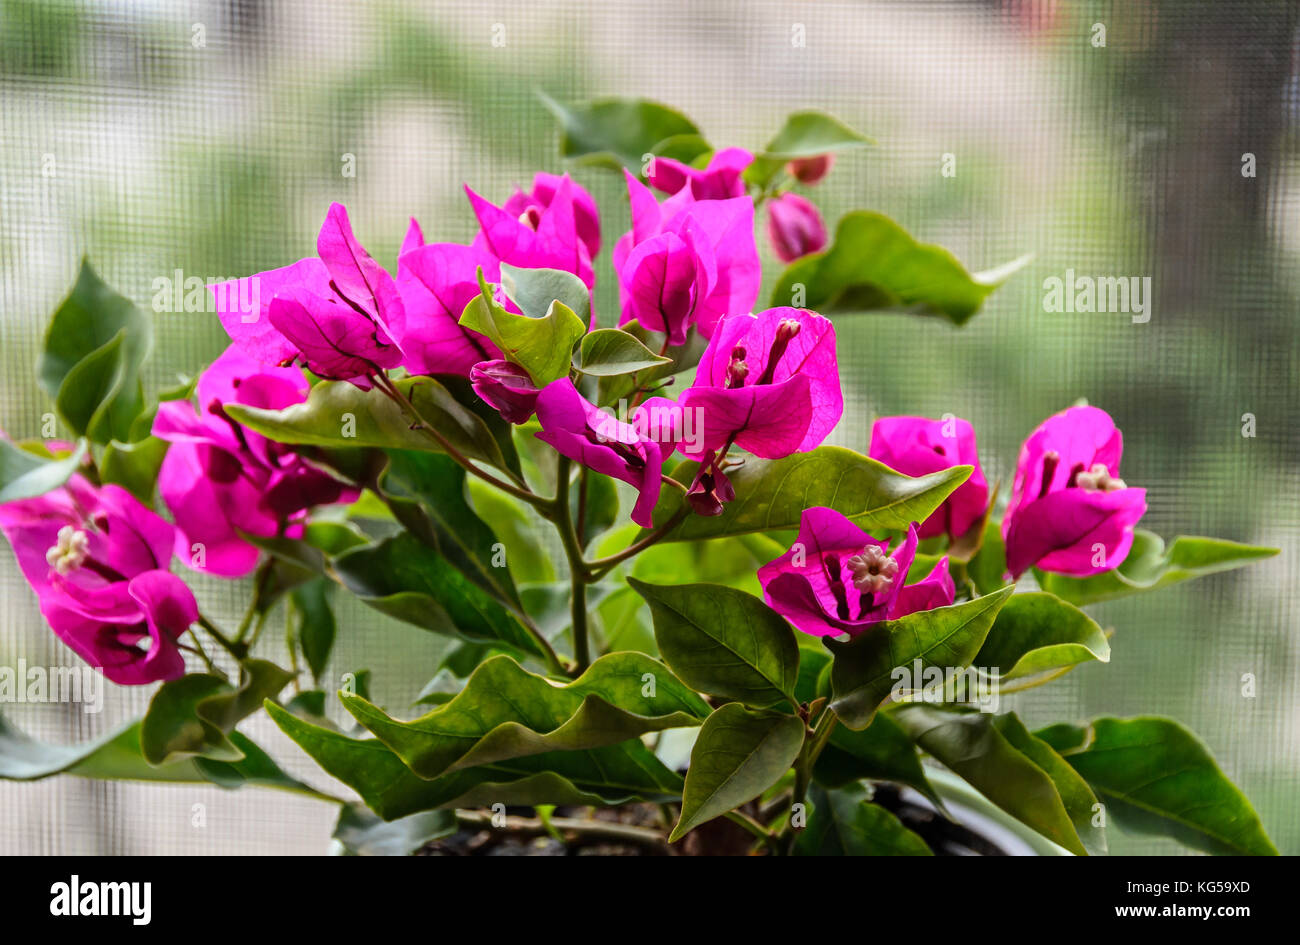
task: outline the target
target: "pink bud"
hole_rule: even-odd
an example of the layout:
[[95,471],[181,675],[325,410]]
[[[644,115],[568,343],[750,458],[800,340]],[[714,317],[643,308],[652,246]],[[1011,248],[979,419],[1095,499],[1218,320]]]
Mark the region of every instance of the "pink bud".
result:
[[807,185],[813,185],[821,181],[830,171],[834,163],[834,154],[827,153],[812,157],[796,159],[789,162],[787,166],[787,171],[801,183]]
[[479,363],[472,367],[469,375],[473,389],[482,399],[499,412],[504,419],[513,424],[524,424],[533,414],[539,392],[527,371],[521,367],[505,360],[493,360]]
[[827,230],[818,210],[811,202],[796,194],[787,192],[769,203],[768,235],[775,252],[782,261],[788,263],[808,254],[822,250],[828,242]]

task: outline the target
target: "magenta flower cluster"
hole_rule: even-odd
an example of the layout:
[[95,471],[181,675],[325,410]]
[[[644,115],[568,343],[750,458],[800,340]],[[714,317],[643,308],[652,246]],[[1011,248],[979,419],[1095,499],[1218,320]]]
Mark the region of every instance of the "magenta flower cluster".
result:
[[[359,493],[288,448],[242,426],[226,411],[232,404],[280,411],[307,399],[310,375],[370,388],[389,383],[385,372],[461,375],[510,424],[538,423],[537,437],[574,462],[636,488],[632,521],[652,528],[669,461],[675,452],[698,463],[686,495],[694,514],[719,515],[738,497],[729,476],[732,446],[769,461],[812,450],[824,443],[844,411],[832,321],[806,309],[774,308],[753,312],[762,281],[753,202],[742,177],[753,155],[729,148],[701,168],[658,158],[644,183],[627,174],[632,227],[611,250],[620,296],[619,325],[635,324],[663,338],[662,354],[700,337],[706,342],[691,385],[674,400],[659,395],[636,401],[621,420],[590,401],[568,375],[542,384],[487,337],[460,324],[462,312],[480,293],[480,278],[500,282],[502,265],[573,272],[590,290],[602,241],[598,208],[590,195],[567,176],[541,174],[499,206],[466,188],[479,229],[469,244],[429,243],[413,219],[391,275],[357,241],[344,206],[330,206],[312,257],[238,281],[252,284],[213,292],[232,345],[198,379],[194,400],[166,401],[157,411],[152,433],[171,444],[157,481],[170,523],[116,486],[97,487],[79,474],[53,493],[0,506],[0,521],[55,633],[116,683],[135,684],[177,677],[185,671],[177,639],[199,618],[194,596],[169,567],[174,554],[192,569],[231,579],[250,573],[260,560],[256,538],[299,537],[311,508],[354,500]],[[956,590],[946,555],[928,569],[917,567],[919,542],[946,536],[954,542],[985,523],[990,499],[970,423],[956,418],[891,417],[878,420],[871,431],[870,457],[913,477],[967,464],[975,470],[934,514],[891,542],[873,537],[831,508],[807,508],[794,546],[758,572],[768,603],[800,630],[818,636],[862,633],[877,623],[953,603]],[[1112,568],[1126,557],[1146,496],[1119,478],[1121,436],[1103,410],[1080,406],[1050,418],[1024,442],[1003,527],[1010,578],[1033,567],[1082,577]],[[768,204],[768,232],[776,255],[787,261],[824,248],[828,235],[818,212],[806,199],[786,193]],[[831,166],[827,156],[792,163],[791,174],[808,184],[819,180]],[[242,311],[232,300],[259,298],[256,312]]]

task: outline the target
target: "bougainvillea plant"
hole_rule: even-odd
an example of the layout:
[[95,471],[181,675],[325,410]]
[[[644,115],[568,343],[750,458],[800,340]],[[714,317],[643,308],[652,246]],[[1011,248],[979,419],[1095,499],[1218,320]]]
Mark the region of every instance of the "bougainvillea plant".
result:
[[[867,455],[824,443],[844,413],[834,316],[882,308],[938,315],[960,326],[1015,266],[978,276],[877,213],[851,211],[830,235],[810,195],[841,154],[870,142],[826,114],[794,113],[763,150],[713,149],[685,116],[652,102],[612,100],[574,109],[546,100],[560,121],[562,157],[624,175],[632,228],[611,242],[593,198],[571,176],[543,173],[511,196],[465,193],[479,232],[468,245],[432,242],[413,219],[393,271],[367,254],[341,205],[329,206],[312,257],[208,288],[231,345],[189,384],[148,398],[139,377],[151,344],[147,318],[86,268],[54,316],[38,371],[68,438],[1,443],[0,524],[55,636],[114,684],[157,686],[143,718],[88,745],[50,746],[0,724],[0,776],[30,780],[55,774],[279,787],[341,805],[336,840],[350,852],[408,852],[470,833],[550,837],[573,848],[599,842],[614,850],[796,854],[923,854],[947,849],[940,826],[958,810],[982,812],[1036,852],[1103,853],[1108,823],[1164,833],[1207,852],[1275,853],[1257,815],[1193,734],[1166,717],[1101,718],[1031,730],[998,700],[1111,656],[1108,637],[1087,606],[1239,566],[1275,552],[1222,540],[1181,536],[1167,543],[1139,527],[1148,502],[1140,468],[1121,471],[1122,435],[1106,411],[1081,403],[1047,417],[1027,436],[1007,487],[986,480],[971,423],[953,416],[876,419]],[[453,641],[423,690],[383,707],[369,698],[368,673],[332,663],[338,594]],[[260,711],[352,795],[337,797],[292,777],[239,728]],[[225,628],[206,614],[194,573],[245,583],[248,611]],[[764,301],[758,240],[766,238],[784,267]],[[595,312],[591,288],[613,278],[619,310]],[[287,634],[262,635],[279,612]]]

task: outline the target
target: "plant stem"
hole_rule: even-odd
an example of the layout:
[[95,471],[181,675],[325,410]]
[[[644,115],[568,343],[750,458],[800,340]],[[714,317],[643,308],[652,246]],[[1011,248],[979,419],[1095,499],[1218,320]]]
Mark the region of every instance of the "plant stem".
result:
[[274,559],[268,557],[258,568],[255,580],[254,593],[236,631],[235,640],[236,644],[243,644],[249,630],[256,615],[270,577]]
[[773,832],[754,819],[737,810],[727,811],[724,817],[741,827],[775,851],[777,842],[777,837]]
[[[811,779],[814,764],[827,743],[839,718],[828,707],[820,717],[810,735],[806,738],[795,766],[795,781],[791,804],[792,810],[795,804],[804,804]],[[789,856],[792,851],[797,833],[793,825],[793,818],[789,818],[780,835],[783,840],[782,853]]]
[[568,457],[560,456],[557,466],[556,483],[556,493],[550,516],[557,529],[568,560],[571,588],[571,622],[575,662],[571,675],[580,675],[587,667],[590,661],[586,601],[586,584],[590,577],[583,557],[581,545],[571,517],[569,497],[569,481],[572,463]]
[[[660,832],[649,828],[613,822],[572,818],[552,818],[548,819],[550,827],[563,833],[571,833],[583,836],[633,844],[662,850],[667,848],[666,837]],[[506,816],[500,829],[520,836],[540,836],[549,833],[546,822],[540,819]],[[472,827],[493,828],[493,815],[482,811],[458,810],[455,815],[461,824]]]
[[386,374],[375,374],[373,380],[378,389],[397,403],[414,423],[414,427],[435,441],[444,452],[471,474],[513,496],[538,507],[545,504],[546,500],[527,489],[497,477],[481,469],[452,445],[443,434],[425,420],[413,403]]
[[198,620],[199,625],[205,629],[231,656],[240,662],[247,654],[247,648],[241,643],[233,641],[205,616],[200,614]]
[[586,562],[586,566],[590,571],[594,578],[602,577],[609,569],[656,543],[675,528],[690,512],[690,506],[684,502],[677,511],[664,523],[648,535],[618,553],[602,559]]

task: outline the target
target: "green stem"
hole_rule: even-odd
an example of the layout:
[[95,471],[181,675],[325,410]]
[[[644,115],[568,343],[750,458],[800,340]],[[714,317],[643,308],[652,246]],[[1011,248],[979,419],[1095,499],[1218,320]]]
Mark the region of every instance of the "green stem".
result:
[[583,559],[581,544],[574,526],[570,511],[569,492],[569,482],[572,463],[568,457],[560,456],[557,466],[556,493],[550,516],[558,531],[569,565],[572,598],[571,603],[571,621],[575,662],[572,672],[574,676],[580,675],[587,667],[590,661],[586,601],[586,586],[589,576],[586,564]]
[[601,577],[616,565],[655,544],[673,530],[690,512],[690,506],[684,502],[677,511],[664,523],[648,535],[618,553],[602,559],[586,562],[586,566],[595,579]]
[[[791,800],[791,810],[797,804],[805,804],[814,765],[827,743],[838,720],[834,712],[828,708],[822,713],[810,735],[806,738],[795,766],[795,780],[793,794]],[[784,855],[791,855],[797,833],[793,826],[792,816],[781,831],[783,842],[782,851]]]
[[770,830],[754,819],[737,810],[727,811],[724,817],[741,827],[761,841],[767,846],[775,850],[777,841],[776,835]]
[[243,645],[246,636],[258,611],[270,577],[274,559],[268,558],[258,567],[253,595],[236,631],[235,642]]
[[546,504],[546,500],[527,489],[497,477],[481,469],[451,444],[443,434],[425,420],[413,403],[387,375],[381,373],[372,377],[378,389],[397,403],[414,423],[414,427],[435,441],[444,452],[471,474],[503,491],[535,506],[540,507]]
[[237,641],[233,641],[205,616],[200,614],[198,620],[199,625],[205,629],[228,653],[238,661],[242,661],[247,654],[247,646]]

